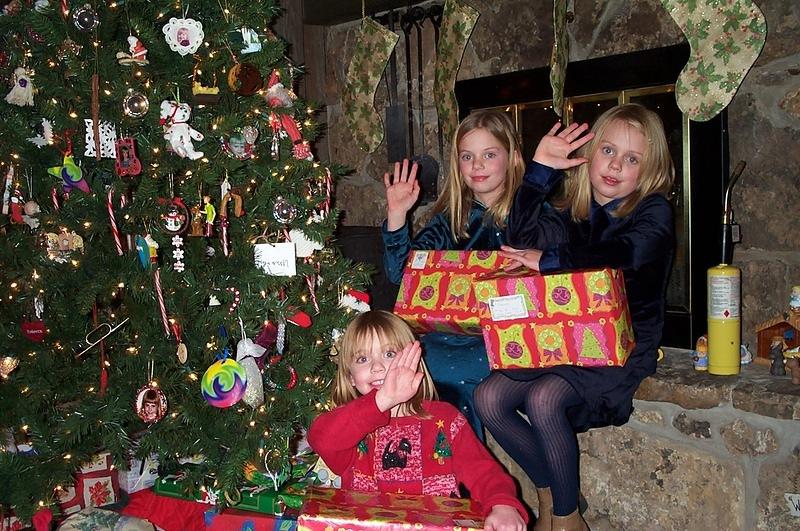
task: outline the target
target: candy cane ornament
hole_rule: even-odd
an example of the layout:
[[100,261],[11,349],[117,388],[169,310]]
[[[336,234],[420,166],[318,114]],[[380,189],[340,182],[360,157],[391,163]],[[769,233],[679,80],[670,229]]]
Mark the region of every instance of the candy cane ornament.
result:
[[118,256],[123,256],[123,251],[120,234],[115,217],[113,203],[113,190],[109,188],[107,198],[107,209],[109,217],[109,220],[114,241]]

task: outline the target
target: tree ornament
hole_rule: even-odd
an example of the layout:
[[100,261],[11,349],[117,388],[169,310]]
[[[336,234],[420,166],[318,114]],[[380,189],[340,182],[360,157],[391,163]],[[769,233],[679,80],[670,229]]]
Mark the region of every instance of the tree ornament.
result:
[[262,50],[262,46],[260,37],[256,31],[246,27],[242,27],[241,29],[228,32],[231,44],[241,46],[240,54],[256,53]]
[[691,48],[688,64],[682,69],[675,86],[676,101],[680,109],[695,121],[709,121],[728,105],[748,72],[758,57],[765,43],[767,31],[764,15],[752,0],[728,0],[724,2],[688,2],[672,0],[662,0],[662,4],[686,36]]
[[135,242],[135,246],[140,264],[143,269],[146,270],[150,269],[153,264],[157,264],[158,260],[158,254],[159,244],[153,239],[151,234],[148,233],[145,237],[137,236]]
[[117,226],[113,203],[113,190],[110,186],[107,191],[107,197],[106,206],[109,217],[109,221],[114,241],[118,256],[122,256],[123,254],[122,244],[120,232]]
[[76,164],[72,155],[70,142],[70,148],[63,154],[62,165],[48,168],[47,172],[51,175],[62,179],[62,187],[65,194],[69,194],[73,189],[77,189],[86,194],[90,194],[91,190],[83,175],[81,168]]
[[2,214],[7,215],[9,214],[13,189],[13,181],[15,173],[15,168],[13,164],[9,164],[5,177],[3,187]]
[[166,203],[166,213],[161,215],[164,230],[169,234],[177,235],[183,233],[187,228],[189,220],[189,214],[187,209],[181,198],[174,197]]
[[47,331],[46,326],[42,320],[38,318],[34,320],[26,320],[20,323],[21,333],[32,342],[39,343],[43,341]]
[[454,92],[454,88],[461,60],[466,46],[480,13],[471,7],[456,0],[446,0],[444,4],[441,27],[441,31],[436,54],[437,59],[434,80],[434,95],[438,112],[439,126],[444,138],[452,139],[458,124],[458,104]]
[[375,93],[390,56],[400,36],[368,17],[364,17],[362,21],[352,57],[347,70],[345,86],[342,95],[342,100],[346,119],[357,145],[366,152],[372,152],[383,142],[384,130],[382,120],[374,108]]
[[198,203],[191,207],[191,228],[189,236],[194,237],[204,237],[205,215],[204,211]]
[[171,50],[177,52],[182,56],[195,53],[203,42],[204,34],[202,24],[196,20],[184,18],[179,19],[173,17],[163,26],[162,31],[164,33],[165,39]]
[[82,49],[82,46],[76,43],[71,39],[67,38],[58,49],[56,55],[59,61],[64,61],[78,56]]
[[256,361],[264,356],[266,349],[246,337],[243,322],[240,317],[240,325],[242,332],[242,338],[237,344],[237,353],[236,358],[238,363],[244,368],[247,375],[247,384],[243,399],[246,404],[253,408],[257,407],[264,403],[264,398],[263,381]]
[[183,239],[181,235],[176,235],[172,237],[173,253],[173,257],[174,259],[173,268],[176,272],[183,273],[185,270],[185,262],[183,261],[185,254],[182,248],[183,246]]
[[133,137],[124,137],[117,140],[115,144],[115,154],[116,152],[115,168],[116,174],[121,177],[128,176],[134,176],[141,173],[141,164],[136,152],[135,141]]
[[180,157],[195,160],[202,158],[205,154],[201,151],[195,151],[192,140],[202,141],[205,136],[187,124],[191,116],[191,107],[187,104],[169,100],[163,100],[160,107],[160,122],[164,129],[164,138],[168,144],[168,148]]
[[273,217],[278,223],[287,224],[291,223],[295,218],[297,214],[297,210],[295,206],[280,196],[276,198],[273,208]]
[[[98,129],[100,140],[100,156],[103,158],[109,158],[113,159],[117,157],[116,148],[116,144],[117,138],[116,127],[113,123],[106,121],[100,121]],[[84,156],[89,157],[96,157],[95,132],[94,134],[93,119],[84,119],[85,125],[85,149]]]
[[313,160],[308,142],[304,140],[297,123],[291,115],[291,108],[296,97],[292,91],[285,88],[281,82],[279,70],[275,69],[271,73],[268,85],[268,89],[264,96],[268,104],[273,110],[268,119],[273,132],[271,154],[275,159],[279,159],[279,143],[284,134],[289,136],[293,144],[293,156],[298,160]]
[[117,60],[120,65],[132,65],[143,66],[149,64],[147,57],[148,51],[137,37],[130,35],[127,39],[129,47],[129,53],[121,52],[117,52],[116,56]]
[[177,344],[176,355],[179,362],[183,364],[187,362],[188,356],[188,352],[187,348],[185,344],[182,340],[182,329],[179,323],[174,319],[170,319],[170,327],[175,338]]
[[226,346],[222,353],[218,354],[217,359],[205,372],[201,381],[201,392],[204,399],[211,405],[218,408],[226,408],[235,405],[245,395],[247,384],[247,374],[243,366],[229,357],[229,351]]
[[340,297],[339,307],[341,307],[350,309],[358,313],[362,313],[370,310],[370,296],[365,292],[353,289],[350,289]]
[[19,363],[19,359],[12,356],[3,356],[0,360],[0,376],[3,380],[8,379],[11,373],[18,367]]
[[146,115],[149,109],[149,101],[146,95],[141,92],[134,90],[130,90],[123,100],[122,106],[124,114],[132,118],[140,118]]
[[240,129],[236,129],[228,138],[222,137],[220,138],[223,150],[229,157],[238,160],[246,160],[254,157],[255,143],[259,134],[258,128],[252,126],[246,126]]
[[211,237],[213,234],[213,227],[214,221],[216,217],[216,210],[211,201],[211,197],[207,195],[203,196],[203,210],[205,223],[204,224],[204,229],[203,236],[207,237]]
[[237,309],[241,301],[241,294],[239,289],[234,287],[228,287],[226,290],[232,294],[232,299],[228,309],[228,313],[230,314],[234,313]]
[[261,330],[255,340],[255,343],[263,347],[267,350],[271,349],[277,344],[278,328],[270,321],[266,321],[263,325]]
[[42,237],[48,257],[55,262],[62,263],[69,261],[73,252],[78,251],[82,253],[84,249],[83,238],[73,231],[68,231],[65,229],[60,234],[50,233],[44,233]]
[[87,3],[73,11],[72,16],[73,23],[81,32],[90,32],[100,25],[100,21],[97,12],[93,9],[91,5]]
[[18,66],[14,71],[14,77],[13,75],[14,84],[11,90],[5,97],[6,102],[19,106],[33,106],[34,102],[33,98],[34,90],[33,84],[29,75],[26,69]]
[[263,86],[263,79],[260,72],[257,67],[249,63],[236,63],[228,72],[228,84],[231,91],[241,96],[251,96],[260,90]]
[[325,246],[322,243],[309,239],[301,229],[293,229],[289,231],[289,240],[295,244],[296,256],[300,258],[307,258],[312,256],[315,251],[320,250]]
[[27,140],[35,145],[39,148],[53,143],[53,136],[52,123],[45,118],[42,118],[40,124],[35,125],[36,136],[28,138]]
[[135,409],[138,417],[143,421],[149,424],[152,424],[162,419],[166,415],[168,404],[166,396],[162,390],[152,381],[137,391],[135,405]]
[[23,206],[23,213],[22,218],[24,223],[26,224],[33,230],[38,228],[41,222],[35,217],[40,213],[40,209],[39,204],[32,200],[28,200]]

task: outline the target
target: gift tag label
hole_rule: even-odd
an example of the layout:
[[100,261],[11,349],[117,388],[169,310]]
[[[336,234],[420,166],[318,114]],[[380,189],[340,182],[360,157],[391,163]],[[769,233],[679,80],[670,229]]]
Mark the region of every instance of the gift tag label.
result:
[[427,262],[429,256],[428,251],[416,251],[412,259],[411,265],[411,269],[423,269]]
[[488,298],[489,307],[493,321],[501,321],[528,318],[528,312],[523,294],[521,294],[512,295]]
[[296,256],[294,243],[290,242],[282,242],[274,244],[256,244],[254,247],[254,257],[256,266],[269,275],[278,276],[296,276]]

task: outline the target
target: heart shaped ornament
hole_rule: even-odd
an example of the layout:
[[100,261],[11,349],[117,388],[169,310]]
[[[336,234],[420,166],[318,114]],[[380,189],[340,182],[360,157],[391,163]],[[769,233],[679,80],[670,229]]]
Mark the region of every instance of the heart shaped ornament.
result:
[[23,335],[33,342],[42,342],[47,332],[46,326],[42,320],[38,320],[34,321],[25,321],[21,323],[21,328]]

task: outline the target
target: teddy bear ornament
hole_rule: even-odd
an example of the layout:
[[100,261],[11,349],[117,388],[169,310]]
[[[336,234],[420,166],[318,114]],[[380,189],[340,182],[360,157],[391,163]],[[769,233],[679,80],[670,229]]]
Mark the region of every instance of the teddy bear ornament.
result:
[[205,136],[187,124],[191,116],[191,107],[186,103],[180,103],[170,100],[165,100],[161,102],[160,113],[160,122],[164,129],[163,137],[168,142],[168,148],[181,157],[196,160],[204,156],[204,152],[195,150],[192,141],[202,141]]

